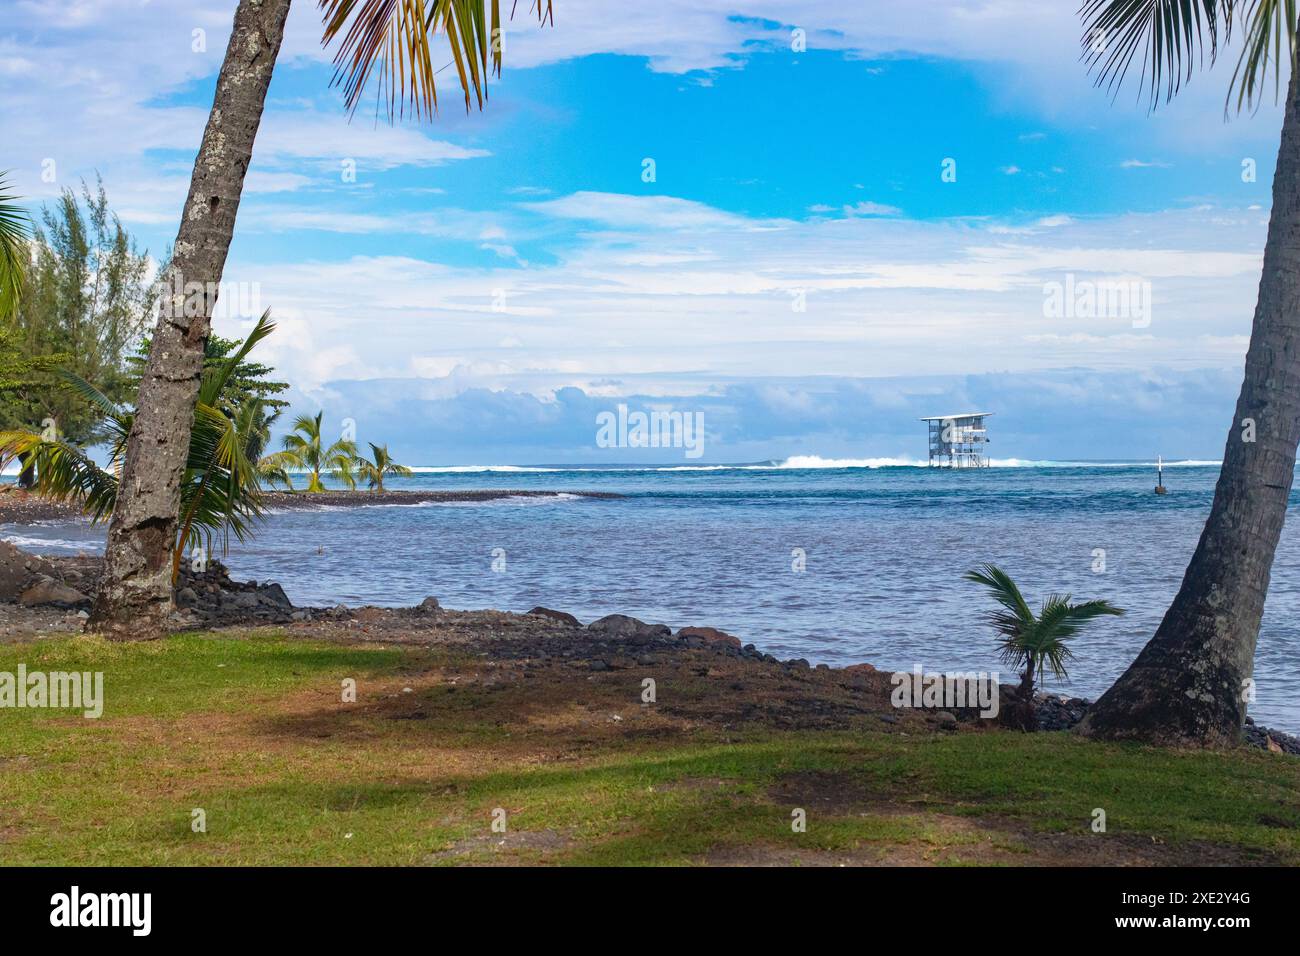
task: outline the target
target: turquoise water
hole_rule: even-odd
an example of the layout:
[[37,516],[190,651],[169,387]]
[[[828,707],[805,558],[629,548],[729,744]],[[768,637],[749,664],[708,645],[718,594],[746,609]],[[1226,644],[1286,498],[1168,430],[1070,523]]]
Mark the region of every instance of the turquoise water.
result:
[[[981,589],[960,579],[963,571],[988,560],[1007,568],[1034,602],[1054,589],[1082,598],[1106,598],[1128,609],[1125,617],[1105,620],[1076,638],[1070,678],[1047,689],[1095,697],[1119,674],[1153,632],[1177,588],[1210,506],[1218,464],[1178,464],[1165,468],[1166,497],[1152,494],[1155,466],[1143,463],[1037,464],[972,471],[931,470],[923,467],[830,467],[438,469],[391,481],[391,488],[500,488],[619,492],[623,500],[569,497],[272,513],[255,541],[235,546],[226,560],[236,577],[279,580],[296,604],[411,604],[433,594],[447,607],[525,610],[537,604],[563,609],[586,621],[614,611],[669,624],[718,626],[782,658],[797,657],[839,665],[863,661],[894,669],[999,669],[992,636],[981,617],[991,604]],[[1300,664],[1300,521],[1292,514],[1278,551],[1257,658],[1258,701],[1251,712],[1261,723],[1300,733],[1300,694],[1292,680]],[[0,531],[24,546],[55,552],[99,547],[103,533],[88,527],[55,523]],[[801,548],[806,569],[794,570]]]

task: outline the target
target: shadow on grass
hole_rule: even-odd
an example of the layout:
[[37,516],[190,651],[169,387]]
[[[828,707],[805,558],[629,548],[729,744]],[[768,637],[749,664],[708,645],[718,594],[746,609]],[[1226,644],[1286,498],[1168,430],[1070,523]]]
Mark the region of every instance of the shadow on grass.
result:
[[[1259,807],[1295,814],[1267,796],[1248,797],[1250,779],[1224,779],[1187,797],[1186,786],[1205,768],[1197,762],[1153,767],[1150,754],[1117,748],[1108,753],[1111,775],[1095,776],[1096,765],[1061,774],[1038,746],[998,754],[959,785],[950,778],[954,760],[976,756],[949,741],[791,737],[777,740],[592,755],[589,766],[538,766],[360,782],[301,781],[219,791],[208,799],[222,823],[210,852],[220,857],[224,840],[239,847],[261,840],[279,848],[276,860],[332,862],[652,864],[715,863],[1061,863],[1088,864],[1286,863],[1300,858],[1295,830],[1262,826],[1251,816]],[[496,809],[505,810],[509,833],[560,834],[556,839],[520,842],[492,837],[491,824]],[[1105,834],[1091,832],[1091,808],[1102,791],[1109,792],[1110,826]],[[174,825],[156,834],[179,844],[192,838]],[[796,809],[806,813],[806,833],[790,827]],[[1003,780],[1003,767],[1027,777],[1020,785]],[[1229,805],[1237,808],[1236,823],[1223,822]],[[347,847],[340,843],[346,830],[359,838]]]

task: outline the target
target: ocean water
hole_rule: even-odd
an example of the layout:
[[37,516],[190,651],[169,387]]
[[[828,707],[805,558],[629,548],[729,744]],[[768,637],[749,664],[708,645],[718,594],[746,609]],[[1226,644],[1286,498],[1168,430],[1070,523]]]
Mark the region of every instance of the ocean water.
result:
[[[586,622],[614,611],[673,626],[708,625],[722,628],[775,655],[840,665],[864,661],[889,669],[1002,670],[985,618],[992,600],[961,574],[981,562],[996,562],[1011,573],[1034,605],[1052,591],[1110,600],[1128,610],[1124,617],[1102,619],[1075,638],[1068,680],[1048,679],[1047,690],[1094,697],[1114,680],[1153,633],[1179,583],[1211,504],[1218,463],[1177,463],[1165,467],[1166,496],[1153,495],[1154,464],[1010,462],[980,471],[933,470],[888,460],[840,462],[793,458],[779,465],[667,467],[434,468],[388,482],[392,488],[550,490],[556,496],[483,502],[288,510],[271,514],[254,541],[233,545],[225,560],[236,577],[279,581],[297,605],[408,605],[434,594],[446,607],[526,610],[538,604],[569,611]],[[1300,733],[1300,692],[1294,679],[1300,664],[1300,499],[1295,494],[1279,548],[1258,648],[1256,721]],[[54,521],[22,528],[0,526],[0,535],[34,550],[58,554],[102,548],[102,530]],[[578,498],[576,491],[612,491],[627,496],[616,500]]]

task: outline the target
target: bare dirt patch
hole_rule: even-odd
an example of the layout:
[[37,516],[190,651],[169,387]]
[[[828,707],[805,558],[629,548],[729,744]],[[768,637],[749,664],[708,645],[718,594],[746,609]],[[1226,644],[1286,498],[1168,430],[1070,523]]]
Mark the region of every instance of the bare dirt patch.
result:
[[448,848],[428,855],[424,862],[430,865],[448,864],[467,865],[518,865],[520,854],[527,854],[536,863],[547,863],[550,857],[558,858],[576,842],[569,832],[546,829],[534,831],[519,830],[473,836],[459,841]]

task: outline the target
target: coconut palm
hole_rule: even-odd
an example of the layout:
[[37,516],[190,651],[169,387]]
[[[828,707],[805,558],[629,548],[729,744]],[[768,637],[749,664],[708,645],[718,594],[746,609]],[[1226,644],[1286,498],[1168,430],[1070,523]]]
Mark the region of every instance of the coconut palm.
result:
[[1211,64],[1237,28],[1243,43],[1224,109],[1257,106],[1271,80],[1276,96],[1287,56],[1292,64],[1273,185],[1272,209],[1242,388],[1230,428],[1212,509],[1179,590],[1155,634],[1130,667],[1088,712],[1078,730],[1092,736],[1207,746],[1231,745],[1241,738],[1260,622],[1293,478],[1300,431],[1300,248],[1293,239],[1300,231],[1300,90],[1295,63],[1297,16],[1294,0],[1086,0],[1080,12],[1085,20],[1084,57],[1100,83],[1116,91],[1139,53],[1152,107],[1176,94],[1208,52]]
[[1123,610],[1102,599],[1073,604],[1070,595],[1049,594],[1035,615],[1015,583],[1005,571],[992,564],[985,564],[963,576],[968,580],[984,585],[1003,609],[989,612],[988,621],[998,633],[1002,660],[1020,673],[1021,680],[1016,692],[1017,702],[1008,722],[1027,730],[1034,727],[1033,695],[1035,679],[1042,681],[1049,670],[1056,679],[1067,677],[1066,663],[1074,656],[1067,642],[1087,623],[1101,616],[1124,614]]
[[314,416],[300,415],[294,420],[292,432],[283,438],[283,451],[262,461],[261,465],[264,473],[272,473],[278,469],[287,475],[290,468],[306,471],[308,480],[307,492],[323,492],[327,490],[322,479],[326,474],[353,490],[356,484],[357,450],[355,442],[342,438],[327,446],[323,444],[322,431],[323,411]]
[[27,243],[30,233],[30,220],[13,195],[8,192],[5,180],[6,173],[0,173],[0,319],[7,319],[16,313],[28,259]]
[[[196,403],[186,464],[180,487],[180,517],[177,535],[171,543],[171,583],[175,581],[185,549],[200,546],[211,552],[218,541],[224,552],[231,534],[244,541],[261,515],[256,463],[266,439],[266,413],[260,398],[247,398],[232,404],[230,386],[237,367],[255,345],[275,329],[267,312],[239,348],[219,366],[208,367]],[[36,467],[35,490],[50,499],[77,503],[95,523],[109,518],[119,497],[118,469],[124,457],[135,412],[116,405],[96,387],[72,373],[64,371],[63,378],[103,415],[109,442],[110,468],[102,468],[80,448],[60,437],[27,431],[0,431],[0,467],[19,457]]]
[[269,489],[280,487],[289,492],[295,492],[292,475],[294,464],[284,452],[277,452],[258,459],[257,466],[260,481],[263,486]]
[[366,481],[370,489],[381,494],[384,490],[383,477],[387,474],[403,476],[412,474],[411,468],[394,462],[389,454],[387,445],[380,446],[369,442],[372,452],[372,459],[357,458],[357,466],[360,478]]
[[[290,7],[290,0],[239,0],[212,107],[196,158],[173,254],[163,280],[174,293],[163,297],[123,464],[124,490],[115,505],[109,529],[101,587],[88,623],[90,629],[120,632],[123,637],[154,637],[164,628],[172,593],[160,555],[178,525],[179,479],[183,472],[194,401],[200,386],[211,313],[232,237],[243,186]],[[377,84],[377,105],[392,119],[410,109],[417,118],[432,115],[437,109],[436,74],[452,63],[468,111],[472,102],[483,105],[489,72],[501,71],[500,0],[316,0],[323,17],[323,44],[337,42],[334,83],[342,87],[348,110],[355,110],[372,78]],[[540,23],[551,19],[550,0],[533,0]],[[451,61],[433,53],[439,33],[445,38]]]

